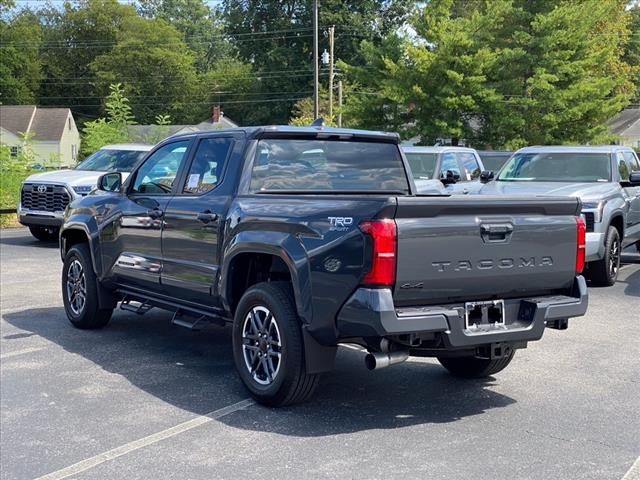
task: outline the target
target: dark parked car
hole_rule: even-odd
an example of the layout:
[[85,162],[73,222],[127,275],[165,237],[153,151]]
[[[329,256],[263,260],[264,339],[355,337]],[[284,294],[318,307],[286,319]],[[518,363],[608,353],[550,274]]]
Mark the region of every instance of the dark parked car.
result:
[[100,328],[107,324],[116,306],[142,314],[154,306],[172,311],[174,324],[194,328],[207,321],[232,325],[234,361],[242,381],[259,402],[277,406],[303,401],[314,391],[321,373],[331,370],[339,343],[357,343],[369,350],[365,364],[373,370],[404,361],[411,355],[436,357],[452,374],[464,377],[482,377],[499,372],[510,363],[516,350],[542,337],[545,327],[566,329],[569,318],[584,315],[587,305],[586,283],[580,274],[584,260],[584,226],[577,199],[447,196],[418,196],[395,134],[328,128],[265,127],[225,130],[172,137],[157,145],[122,185],[120,173],[104,174],[99,183],[101,189],[73,202],[67,210],[61,233],[62,291],[66,315],[77,328]]

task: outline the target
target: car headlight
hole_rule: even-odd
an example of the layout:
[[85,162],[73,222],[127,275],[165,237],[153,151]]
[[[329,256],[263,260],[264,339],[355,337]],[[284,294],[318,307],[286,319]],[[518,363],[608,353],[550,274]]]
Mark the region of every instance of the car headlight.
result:
[[73,188],[76,193],[81,195],[85,195],[92,191],[94,188],[94,186],[88,185],[84,186],[74,186]]
[[583,202],[582,207],[582,213],[588,212],[592,212],[594,216],[594,222],[601,222],[602,220],[604,206],[606,202],[604,201],[598,201],[596,202]]

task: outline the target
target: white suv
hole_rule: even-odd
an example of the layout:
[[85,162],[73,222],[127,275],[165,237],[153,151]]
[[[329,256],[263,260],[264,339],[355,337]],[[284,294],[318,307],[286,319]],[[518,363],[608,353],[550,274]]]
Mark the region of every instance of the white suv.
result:
[[18,219],[20,223],[28,227],[34,237],[40,240],[52,240],[57,239],[59,228],[63,221],[64,210],[69,203],[76,198],[86,195],[96,187],[98,178],[106,172],[122,172],[124,178],[152,147],[151,145],[137,144],[107,145],[88,157],[73,169],[59,170],[40,173],[29,176],[22,184],[20,202],[18,206]]

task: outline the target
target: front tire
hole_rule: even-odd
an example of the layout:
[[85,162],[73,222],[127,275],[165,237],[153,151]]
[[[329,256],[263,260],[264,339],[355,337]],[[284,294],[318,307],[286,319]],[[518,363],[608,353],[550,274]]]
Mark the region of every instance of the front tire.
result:
[[263,405],[277,407],[303,402],[310,397],[318,383],[320,375],[310,375],[306,373],[303,341],[300,321],[297,315],[291,286],[285,282],[265,282],[252,286],[242,297],[235,312],[233,328],[233,349],[235,366],[243,382],[254,398]]
[[619,232],[615,227],[609,226],[605,240],[605,256],[600,260],[589,263],[589,271],[591,280],[594,286],[612,286],[616,282],[620,266],[622,246]]
[[114,309],[99,309],[97,286],[97,279],[92,265],[90,252],[87,244],[81,243],[73,246],[66,254],[63,266],[62,281],[62,289],[64,308],[69,320],[75,328],[86,329],[96,329],[104,327],[109,321]]
[[32,236],[38,240],[50,242],[58,239],[59,229],[52,227],[50,228],[34,226],[29,226],[29,229]]
[[463,378],[483,378],[492,375],[501,371],[509,365],[515,354],[515,350],[511,350],[510,354],[502,358],[496,359],[488,359],[470,356],[466,357],[438,357],[438,360],[452,375]]

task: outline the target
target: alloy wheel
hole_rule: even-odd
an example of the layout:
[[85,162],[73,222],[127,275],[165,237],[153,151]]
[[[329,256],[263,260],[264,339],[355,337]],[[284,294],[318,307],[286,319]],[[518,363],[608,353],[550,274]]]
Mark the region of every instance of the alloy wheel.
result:
[[611,278],[616,278],[619,268],[621,259],[620,242],[616,239],[610,243],[609,252],[609,270]]
[[268,308],[261,306],[255,306],[246,315],[242,330],[242,346],[244,362],[253,380],[259,384],[265,386],[272,384],[275,380],[279,372],[282,359],[282,345],[280,332],[275,318]]
[[66,290],[69,307],[75,315],[80,315],[84,309],[86,301],[86,281],[83,266],[79,260],[76,259],[71,262],[67,271]]

